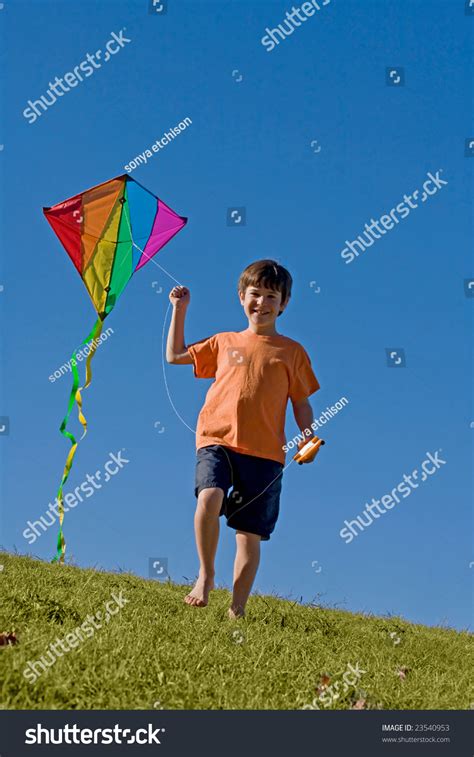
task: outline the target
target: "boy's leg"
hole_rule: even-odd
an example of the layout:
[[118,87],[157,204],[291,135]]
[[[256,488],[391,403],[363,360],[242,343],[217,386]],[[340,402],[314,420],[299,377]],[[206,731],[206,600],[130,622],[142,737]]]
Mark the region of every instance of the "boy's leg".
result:
[[260,559],[260,543],[261,539],[260,535],[236,530],[236,554],[234,566],[233,589],[232,603],[228,613],[231,618],[243,617],[246,603],[250,593],[257,571]]
[[209,593],[214,587],[214,561],[217,548],[219,533],[219,515],[224,496],[223,489],[216,487],[204,488],[199,492],[194,521],[196,543],[200,564],[199,576],[194,588],[184,599],[187,604],[198,607],[207,606]]

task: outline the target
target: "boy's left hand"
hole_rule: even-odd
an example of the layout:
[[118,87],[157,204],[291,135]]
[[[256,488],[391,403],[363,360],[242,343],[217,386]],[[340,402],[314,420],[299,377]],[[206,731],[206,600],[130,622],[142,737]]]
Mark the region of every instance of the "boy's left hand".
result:
[[[308,438],[304,440],[300,440],[298,443],[298,451],[299,451],[308,443],[309,439]],[[314,458],[313,456],[312,458],[304,460],[301,461],[302,464],[305,464],[313,462]]]
[[[323,440],[316,436],[313,436],[312,439],[300,440],[298,443],[298,452],[294,457],[299,464],[310,463],[314,460],[321,446],[325,444],[324,440]],[[301,451],[306,445],[310,445],[308,449],[303,455],[304,455],[302,459],[298,457]]]

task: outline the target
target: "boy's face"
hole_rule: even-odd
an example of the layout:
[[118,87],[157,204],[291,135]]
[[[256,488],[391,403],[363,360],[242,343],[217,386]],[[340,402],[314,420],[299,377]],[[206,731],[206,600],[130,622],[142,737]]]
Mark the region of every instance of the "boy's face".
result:
[[246,288],[245,293],[239,292],[240,302],[249,321],[256,325],[262,326],[274,323],[280,311],[284,310],[288,302],[282,302],[282,296],[281,292],[258,285],[253,287],[253,285]]

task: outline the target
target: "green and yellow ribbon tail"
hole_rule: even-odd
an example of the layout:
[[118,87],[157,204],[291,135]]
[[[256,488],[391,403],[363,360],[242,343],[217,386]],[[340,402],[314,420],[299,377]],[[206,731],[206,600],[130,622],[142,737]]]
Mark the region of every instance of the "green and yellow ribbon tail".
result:
[[[79,346],[75,349],[71,358],[71,365],[73,376],[73,383],[69,398],[67,411],[59,429],[62,434],[69,439],[72,445],[68,454],[57,496],[59,523],[59,530],[57,540],[57,551],[53,561],[64,562],[66,547],[62,526],[64,518],[64,511],[63,488],[69,476],[78,443],[72,433],[67,430],[67,424],[75,401],[78,408],[78,418],[84,430],[79,441],[83,439],[87,432],[87,422],[82,410],[82,392],[90,385],[92,378],[91,362],[98,345],[97,340],[101,333],[103,324],[103,319],[99,316],[92,330]],[[86,379],[84,385],[79,388],[79,374],[77,368],[77,353],[82,345],[86,344],[93,339],[86,363]]]

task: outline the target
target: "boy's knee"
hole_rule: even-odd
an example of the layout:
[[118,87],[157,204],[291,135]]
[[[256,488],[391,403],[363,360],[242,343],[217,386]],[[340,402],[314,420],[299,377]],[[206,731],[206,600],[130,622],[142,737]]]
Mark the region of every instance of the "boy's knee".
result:
[[224,493],[223,489],[216,487],[209,487],[200,491],[198,497],[198,505],[208,512],[214,513],[219,511],[223,501]]
[[259,554],[260,548],[261,536],[256,534],[237,530],[236,533],[236,548],[239,553]]
[[262,537],[259,535],[251,532],[247,532],[237,529],[236,532],[236,537],[237,541],[247,542],[252,543],[260,543]]

